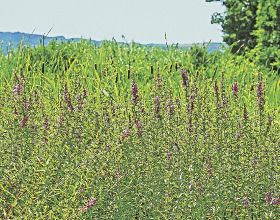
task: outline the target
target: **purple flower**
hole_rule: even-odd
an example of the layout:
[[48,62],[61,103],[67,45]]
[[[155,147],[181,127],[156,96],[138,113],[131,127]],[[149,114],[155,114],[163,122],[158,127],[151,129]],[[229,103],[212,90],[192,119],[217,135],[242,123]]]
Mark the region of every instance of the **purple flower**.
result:
[[93,198],[88,199],[83,206],[78,209],[82,212],[85,212],[92,207],[96,205],[96,198],[92,197]]
[[28,112],[30,109],[30,102],[26,101],[24,101],[23,106],[26,112]]
[[13,94],[17,96],[18,96],[22,93],[24,88],[22,84],[19,83],[15,85],[13,89]]
[[22,128],[26,126],[28,121],[28,116],[26,116],[28,115],[24,116],[20,122],[20,127]]
[[172,158],[172,154],[173,153],[169,152],[167,154],[167,160],[170,161],[171,161],[173,157]]
[[173,115],[175,112],[175,106],[173,100],[170,100],[169,105],[169,115]]
[[267,204],[274,205],[280,205],[280,198],[276,197],[273,197],[271,192],[269,192],[265,194],[265,200]]
[[134,84],[133,82],[131,91],[132,95],[132,101],[135,105],[137,103],[139,99],[138,88],[137,84],[135,82]]
[[72,112],[74,111],[74,108],[71,101],[70,95],[68,91],[66,85],[65,87],[64,94],[64,98],[69,110]]
[[215,95],[216,95],[216,96],[218,100],[219,94],[219,89],[217,81],[215,81],[214,87],[213,87]]
[[213,174],[213,169],[212,160],[210,156],[206,158],[206,164],[207,172],[209,175],[210,176],[214,175]]
[[84,99],[88,97],[88,93],[86,89],[84,89],[83,92],[83,97]]
[[154,98],[155,110],[156,115],[159,115],[160,111],[160,98],[161,97],[157,96]]
[[264,86],[262,81],[261,79],[258,83],[256,91],[257,95],[258,103],[261,110],[263,110],[265,102],[264,95]]
[[263,96],[264,92],[263,82],[261,81],[259,81],[257,87],[257,97],[259,98]]
[[129,129],[124,129],[126,130],[123,130],[121,135],[122,139],[125,139],[130,136],[130,132],[131,133]]
[[189,98],[188,104],[187,109],[188,107],[188,112],[191,116],[192,115],[194,108],[194,99],[195,99],[194,95],[191,95]]
[[49,127],[49,121],[48,117],[45,117],[43,124],[43,127],[46,131]]
[[187,71],[185,69],[181,69],[182,83],[185,88],[188,88],[189,82]]
[[243,204],[245,208],[248,208],[250,205],[250,201],[248,197],[245,197],[243,200]]
[[247,112],[246,106],[244,103],[243,113],[243,117],[245,121],[247,121],[249,117],[248,110]]
[[143,127],[142,123],[138,120],[135,122],[135,126],[137,130],[137,135],[140,136],[141,136],[143,131]]
[[234,82],[232,86],[232,92],[233,96],[237,97],[238,95],[238,86],[237,82]]
[[136,121],[135,125],[138,131],[141,131],[142,127],[142,123],[140,121]]

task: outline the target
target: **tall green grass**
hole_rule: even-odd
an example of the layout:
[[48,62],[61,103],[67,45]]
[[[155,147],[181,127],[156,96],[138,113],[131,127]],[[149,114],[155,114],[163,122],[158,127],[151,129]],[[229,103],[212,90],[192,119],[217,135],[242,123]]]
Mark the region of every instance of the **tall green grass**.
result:
[[108,41],[98,47],[86,41],[76,43],[64,43],[52,42],[47,47],[40,46],[33,48],[23,46],[0,57],[0,154],[0,217],[4,219],[185,219],[279,219],[279,167],[280,125],[279,116],[280,92],[279,75],[259,67],[243,57],[230,54],[227,50],[208,54],[205,48],[195,47],[187,51],[171,46],[167,49],[149,48],[134,44],[127,45]]

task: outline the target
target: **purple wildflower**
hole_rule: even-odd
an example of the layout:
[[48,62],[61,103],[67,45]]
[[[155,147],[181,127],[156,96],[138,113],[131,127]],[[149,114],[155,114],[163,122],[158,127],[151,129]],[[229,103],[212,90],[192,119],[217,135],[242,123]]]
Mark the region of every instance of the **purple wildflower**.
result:
[[92,197],[93,198],[88,199],[83,206],[78,209],[82,212],[85,212],[89,209],[96,205],[96,198]]
[[126,130],[123,130],[121,135],[122,139],[125,139],[130,136],[130,132],[131,133],[129,129],[124,129]]
[[185,69],[181,69],[182,83],[184,87],[184,88],[188,88],[189,82],[187,71]]
[[132,101],[135,105],[137,103],[139,99],[138,88],[137,84],[135,82],[134,84],[133,82],[131,91],[132,95]]
[[248,110],[247,112],[246,106],[244,103],[243,113],[243,117],[245,121],[247,121],[249,117]]
[[49,127],[49,121],[48,117],[45,117],[43,124],[43,127],[46,131]]
[[213,176],[213,169],[212,160],[210,156],[206,158],[206,164],[207,172],[209,176]]
[[234,82],[232,86],[232,92],[233,96],[237,97],[238,95],[238,86],[237,82]]
[[265,199],[266,203],[270,204],[272,200],[272,194],[273,193],[269,192],[265,194]]
[[158,115],[159,115],[160,111],[160,98],[161,97],[157,96],[154,98],[155,110],[155,114]]
[[83,97],[84,99],[88,97],[88,93],[86,89],[84,89],[83,92]]
[[173,100],[170,100],[169,105],[169,115],[173,115],[175,112],[175,106]]
[[66,86],[65,87],[64,94],[64,98],[69,110],[72,112],[74,111],[74,108],[72,104],[70,95]]
[[28,116],[26,116],[28,115],[24,116],[20,122],[20,127],[22,128],[26,126],[28,121]]
[[255,169],[258,163],[258,158],[255,156],[252,161],[252,165],[254,169]]
[[244,207],[247,208],[250,206],[250,201],[248,197],[245,197],[242,202],[243,202]]
[[280,198],[276,197],[273,197],[271,192],[269,192],[265,194],[265,200],[267,204],[274,205],[280,205]]
[[261,110],[263,110],[264,104],[265,104],[264,93],[264,86],[262,81],[261,79],[258,83],[256,91],[257,95],[258,103]]
[[171,152],[168,152],[167,155],[167,160],[170,161],[172,160],[173,156]]
[[19,96],[23,91],[24,88],[22,84],[19,83],[15,85],[13,89],[13,93],[15,96]]
[[135,124],[137,131],[137,133],[140,137],[142,133],[142,127],[143,127],[141,122],[140,121],[136,121]]
[[30,109],[30,102],[26,101],[24,101],[23,106],[26,112],[28,112]]
[[214,87],[213,87],[215,95],[216,95],[216,96],[218,100],[219,94],[219,89],[217,81],[215,81]]

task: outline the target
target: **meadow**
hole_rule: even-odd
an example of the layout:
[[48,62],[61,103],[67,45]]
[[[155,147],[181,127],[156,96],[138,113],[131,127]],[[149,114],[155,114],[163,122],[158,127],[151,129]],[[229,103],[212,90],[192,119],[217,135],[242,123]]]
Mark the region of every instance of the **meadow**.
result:
[[110,40],[97,47],[84,40],[80,42],[65,43],[53,42],[46,46],[29,47],[23,46],[0,56],[0,219],[279,219],[280,207],[280,159],[280,74],[254,64],[254,59],[230,54],[229,49],[208,53],[205,48],[195,46],[189,50],[184,50],[171,45],[166,49],[130,44],[120,44]]

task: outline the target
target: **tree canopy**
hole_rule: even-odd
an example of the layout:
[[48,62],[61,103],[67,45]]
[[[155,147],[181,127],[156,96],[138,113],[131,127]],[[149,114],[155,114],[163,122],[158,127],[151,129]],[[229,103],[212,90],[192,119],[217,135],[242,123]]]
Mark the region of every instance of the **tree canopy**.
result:
[[221,25],[224,33],[224,40],[228,45],[232,46],[232,52],[240,54],[248,51],[252,51],[256,54],[256,59],[262,63],[275,68],[280,68],[280,60],[279,62],[280,54],[280,0],[206,0],[206,2],[221,2],[225,7],[225,13],[215,13],[212,17],[212,23],[216,23]]

